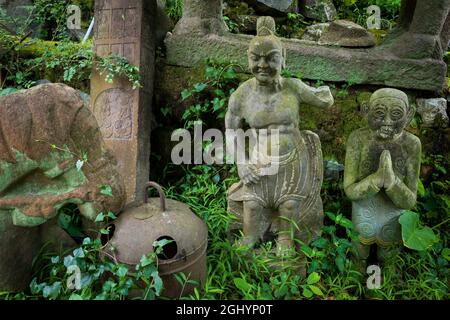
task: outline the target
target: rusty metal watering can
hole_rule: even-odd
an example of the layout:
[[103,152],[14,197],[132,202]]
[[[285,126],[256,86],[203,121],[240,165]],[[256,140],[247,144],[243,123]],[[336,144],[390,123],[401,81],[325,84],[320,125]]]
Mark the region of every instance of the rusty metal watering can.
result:
[[[117,261],[134,267],[139,263],[142,256],[154,252],[153,242],[165,239],[172,241],[163,247],[163,251],[158,257],[158,270],[164,284],[163,296],[175,298],[192,293],[194,286],[189,284],[184,286],[177,281],[174,275],[183,272],[189,279],[197,282],[202,286],[205,282],[207,270],[206,260],[207,238],[207,228],[204,222],[191,211],[188,206],[178,201],[166,199],[161,186],[154,182],[149,182],[145,187],[145,199],[142,205],[129,209],[122,213],[117,220],[112,223],[113,234],[107,246],[114,247],[112,253]],[[148,198],[148,191],[152,186],[159,192],[159,198]]]

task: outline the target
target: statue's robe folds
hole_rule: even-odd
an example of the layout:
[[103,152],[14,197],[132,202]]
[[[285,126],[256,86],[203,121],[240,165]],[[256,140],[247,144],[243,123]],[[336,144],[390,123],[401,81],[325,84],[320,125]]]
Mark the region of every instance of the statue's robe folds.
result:
[[272,175],[261,176],[258,183],[246,185],[241,181],[231,186],[228,192],[228,211],[237,217],[230,224],[230,231],[242,230],[243,220],[243,202],[249,200],[258,201],[264,208],[271,209],[272,215],[263,217],[261,223],[267,234],[277,232],[280,220],[277,212],[279,205],[285,201],[292,200],[300,200],[300,207],[294,217],[295,222],[299,228],[295,237],[307,243],[319,236],[323,225],[323,206],[320,194],[323,178],[323,164],[321,146],[319,138],[316,134],[310,131],[301,131],[298,139],[297,148],[290,153],[277,159],[278,170],[276,174]]

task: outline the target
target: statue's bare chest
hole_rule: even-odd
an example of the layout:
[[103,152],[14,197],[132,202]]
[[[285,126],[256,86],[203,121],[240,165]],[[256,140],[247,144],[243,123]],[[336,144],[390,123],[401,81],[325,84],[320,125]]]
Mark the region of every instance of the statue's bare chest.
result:
[[299,118],[299,102],[296,96],[285,91],[280,92],[272,95],[265,95],[251,94],[246,100],[244,104],[244,118],[249,125],[254,128],[263,128],[272,125],[281,125],[298,124]]

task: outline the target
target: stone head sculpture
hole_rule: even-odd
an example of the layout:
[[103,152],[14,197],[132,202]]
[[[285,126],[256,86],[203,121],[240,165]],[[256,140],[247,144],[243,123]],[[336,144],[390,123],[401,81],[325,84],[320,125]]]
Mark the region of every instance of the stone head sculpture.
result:
[[358,257],[361,261],[365,261],[369,255],[369,249],[371,245],[377,245],[378,260],[383,260],[393,246],[401,241],[401,231],[398,219],[404,210],[410,209],[415,205],[420,167],[421,151],[421,144],[419,138],[404,130],[414,115],[415,109],[409,104],[407,95],[400,90],[385,88],[377,91],[372,95],[369,102],[365,107],[368,118],[368,127],[359,129],[351,133],[347,142],[344,178],[344,185],[345,193],[352,202],[352,219],[356,229],[359,233],[359,241],[355,245]]
[[447,127],[449,122],[449,118],[447,114],[447,103],[446,99],[442,98],[435,99],[417,99],[417,104],[418,106],[417,111],[421,116],[424,127]]
[[285,52],[279,38],[274,34],[275,30],[275,23],[272,17],[261,17],[257,23],[257,36],[251,40],[248,51],[248,58],[250,70],[260,84],[264,85],[278,80],[282,70],[285,66]]
[[403,129],[410,123],[415,113],[415,109],[409,104],[407,95],[400,90],[388,88],[384,88],[376,91],[371,97],[365,111],[368,118],[369,127],[372,131],[377,140],[386,141],[391,140],[402,133]]

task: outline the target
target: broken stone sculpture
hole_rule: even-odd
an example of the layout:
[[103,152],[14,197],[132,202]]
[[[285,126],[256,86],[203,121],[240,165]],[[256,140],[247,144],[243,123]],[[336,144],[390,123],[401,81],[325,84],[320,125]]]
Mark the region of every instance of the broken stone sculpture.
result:
[[375,46],[376,42],[374,36],[361,26],[353,22],[345,20],[337,20],[330,23],[328,31],[323,33],[319,40],[319,44],[340,46],[343,47],[370,47]]
[[335,6],[331,0],[304,0],[299,2],[301,3],[300,7],[300,11],[305,17],[316,20],[320,22],[326,22],[335,20],[337,17],[337,12]]
[[447,112],[447,100],[443,98],[436,98],[434,99],[417,99],[417,103],[418,107],[417,111],[421,116],[423,123],[423,127],[439,127],[444,128],[448,127],[449,119]]
[[315,24],[307,27],[301,38],[301,40],[306,40],[311,41],[318,42],[324,32],[327,32],[329,28],[330,23],[318,23],[320,24]]
[[[0,98],[0,290],[17,291],[26,289],[30,280],[31,264],[34,255],[45,240],[53,240],[57,243],[65,242],[64,233],[55,223],[58,210],[68,204],[77,205],[85,222],[94,221],[98,213],[110,211],[119,213],[125,200],[125,191],[122,181],[115,168],[115,162],[110,154],[105,150],[98,124],[80,95],[76,90],[61,84],[44,84]],[[112,189],[112,197],[105,194],[103,187]]]
[[369,126],[352,132],[347,142],[344,177],[344,187],[346,195],[352,202],[352,220],[356,230],[359,234],[359,242],[354,243],[357,255],[357,262],[363,266],[369,255],[371,245],[376,244],[378,260],[382,262],[390,252],[399,248],[395,245],[401,243],[401,229],[398,219],[404,211],[412,208],[416,202],[421,155],[421,142],[416,136],[404,130],[411,120],[415,113],[414,107],[410,106],[407,95],[402,91],[395,89],[384,88],[373,93],[367,106],[368,121]]
[[253,8],[255,8],[256,12],[267,15],[273,15],[278,16],[283,13],[296,12],[297,10],[297,1],[293,0],[244,0]]
[[[241,85],[231,96],[225,122],[227,130],[243,128],[245,122],[260,138],[266,134],[267,139],[258,140],[257,147],[248,151],[248,162],[243,161],[237,164],[240,181],[232,186],[228,193],[228,210],[240,219],[231,228],[236,230],[243,224],[243,238],[240,243],[251,248],[256,246],[260,240],[265,240],[273,232],[277,234],[277,254],[286,255],[295,247],[291,232],[304,241],[309,241],[320,233],[323,217],[323,211],[320,192],[323,176],[323,165],[320,141],[317,135],[309,131],[299,131],[299,106],[303,103],[324,108],[330,107],[334,101],[328,86],[316,88],[310,87],[298,79],[290,78],[283,78],[280,74],[285,62],[282,43],[274,34],[275,23],[272,17],[263,17],[258,20],[258,33],[250,43],[248,54],[250,69],[254,77]],[[298,225],[300,230],[293,230],[292,219]],[[264,145],[270,138],[271,143],[269,149]],[[279,139],[273,142],[273,136]],[[267,168],[276,168],[273,172]]]
[[450,40],[450,0],[402,0],[402,4],[399,16],[399,20],[396,27],[390,34],[383,44],[389,51],[399,57],[410,59],[441,59],[445,52],[446,46]]
[[175,27],[173,32],[177,34],[197,34],[204,35],[213,33],[214,34],[222,34],[228,31],[228,28],[222,16],[222,0],[210,0],[206,1],[202,0],[184,0],[183,11],[182,17]]

